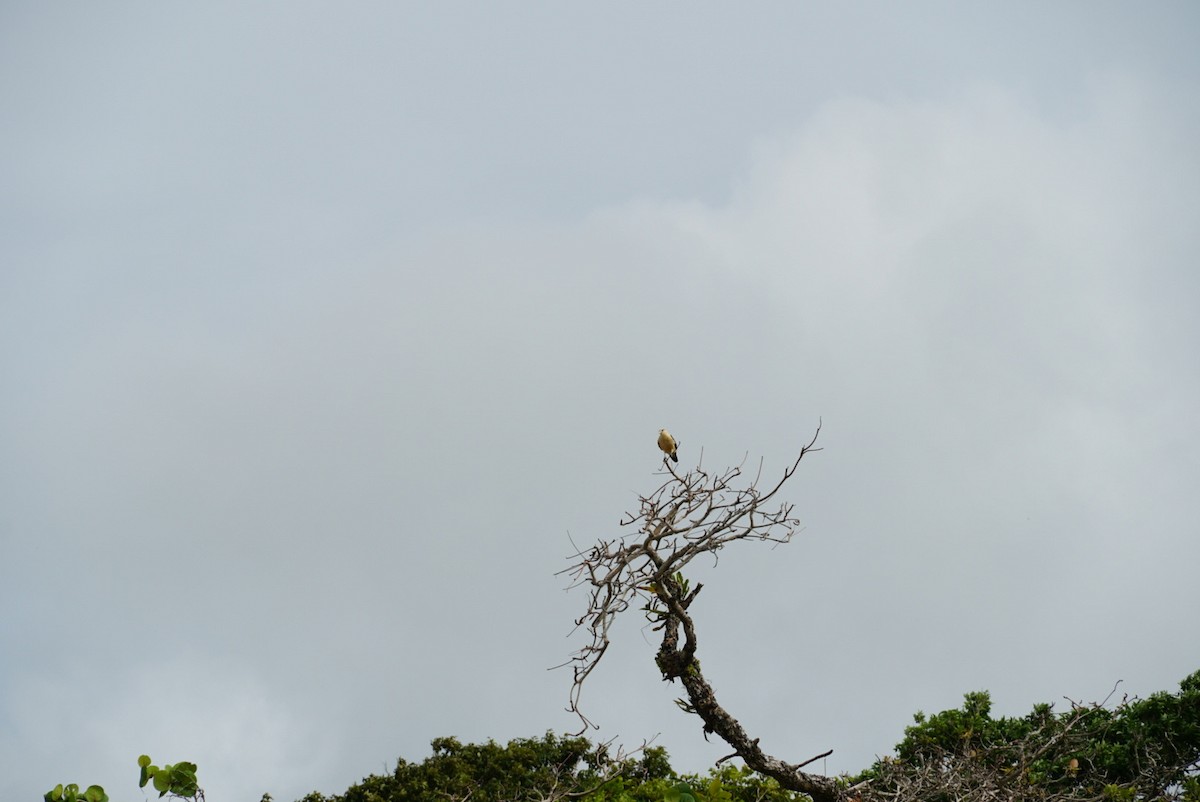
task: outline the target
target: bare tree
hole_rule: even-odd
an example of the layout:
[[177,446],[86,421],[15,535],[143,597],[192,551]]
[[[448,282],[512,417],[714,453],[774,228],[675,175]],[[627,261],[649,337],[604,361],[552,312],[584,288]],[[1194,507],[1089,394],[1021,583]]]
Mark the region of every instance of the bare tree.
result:
[[820,450],[814,447],[820,432],[820,423],[812,438],[775,484],[761,490],[762,465],[748,484],[742,484],[741,466],[713,475],[699,467],[682,475],[664,458],[668,479],[650,495],[641,497],[638,511],[621,519],[620,526],[632,528],[636,534],[604,541],[575,555],[576,562],[562,572],[571,575],[574,586],[590,586],[588,611],[576,620],[576,625],[586,628],[592,639],[571,658],[574,676],[568,709],[580,716],[584,732],[592,724],[579,707],[583,684],[608,650],[610,629],[617,616],[644,599],[643,611],[663,637],[655,660],[665,680],[682,682],[688,700],[676,700],[682,709],[701,718],[705,735],[715,733],[735,750],[726,759],[739,756],[749,768],[775,779],[785,789],[806,793],[818,802],[835,802],[845,797],[836,780],[802,771],[803,767],[830,752],[793,765],[765,753],[734,717],[719,704],[713,688],[704,677],[697,656],[697,630],[689,609],[703,585],[692,587],[682,572],[697,557],[716,554],[737,541],[788,542],[800,526],[791,504],[775,498],[808,453]]

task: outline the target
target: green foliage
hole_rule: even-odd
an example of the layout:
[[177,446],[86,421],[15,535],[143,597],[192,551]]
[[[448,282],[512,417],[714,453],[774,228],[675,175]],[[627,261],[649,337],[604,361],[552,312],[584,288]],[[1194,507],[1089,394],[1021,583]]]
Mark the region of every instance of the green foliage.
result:
[[[728,765],[712,769],[707,776],[685,775],[676,787],[685,791],[697,802],[807,802],[808,796],[782,789],[775,780],[761,776],[747,768]],[[679,802],[688,802],[685,798]]]
[[663,802],[699,802],[691,790],[687,783],[678,783],[667,791],[663,797]]
[[399,760],[393,774],[385,776],[371,775],[340,795],[329,797],[313,792],[299,802],[424,802],[428,800],[469,798],[473,802],[516,802],[556,798],[596,802],[799,802],[807,797],[780,789],[777,784],[746,769],[727,766],[711,772],[705,777],[674,774],[665,749],[648,746],[637,759],[609,759],[603,747],[597,748],[582,738],[560,738],[548,732],[542,739],[516,739],[503,746],[491,742],[465,745],[452,737],[433,740],[433,754],[420,764]]
[[[196,780],[196,764],[185,762],[160,767],[150,765],[150,755],[142,755],[138,760],[138,767],[142,774],[138,781],[138,788],[143,788],[152,780],[159,797],[168,795],[193,798],[199,802],[204,801],[204,794]],[[77,784],[56,785],[43,797],[46,802],[108,802],[108,795],[100,785],[89,785],[88,790],[80,791]],[[263,802],[270,802],[270,795],[263,794]]]
[[151,781],[160,798],[168,793],[175,797],[192,798],[202,797],[196,775],[197,765],[189,762],[180,762],[176,764],[166,764],[161,767],[152,765],[149,755],[141,755],[137,761],[140,768],[139,788],[143,788]]
[[[433,754],[422,763],[410,763],[401,759],[390,776],[371,775],[341,795],[328,798],[329,802],[397,802],[438,798],[462,798],[469,794],[473,802],[487,802],[522,798],[536,789],[557,787],[589,771],[600,759],[589,742],[582,738],[562,738],[549,733],[542,739],[517,739],[502,747],[491,740],[484,744],[463,744],[455,738],[439,738],[432,741]],[[304,802],[319,802],[327,798],[311,793]]]
[[[137,761],[140,771],[139,787],[144,788],[151,780],[160,797],[169,793],[173,796],[203,800],[203,792],[199,788],[196,775],[197,766],[193,763],[185,762],[159,767],[152,765],[149,756],[141,755]],[[44,802],[109,802],[109,797],[101,786],[93,785],[81,792],[77,784],[59,785],[44,794]],[[269,802],[269,796],[265,794],[263,802]]]
[[960,788],[1005,787],[1013,798],[1138,800],[1199,799],[1195,774],[1200,756],[1200,670],[1181,681],[1179,694],[1160,692],[1145,699],[1124,700],[1115,707],[1075,705],[1057,715],[1049,704],[1037,704],[1029,715],[1019,718],[992,718],[990,698],[986,692],[966,693],[962,707],[928,716],[918,712],[892,758],[883,759],[851,782],[867,781],[872,793],[918,788],[925,799],[936,799],[935,786],[958,783]]
[[[669,616],[660,593],[661,588],[655,582],[638,589],[651,594],[647,605],[641,608],[647,619],[653,624],[655,630],[661,629],[664,621]],[[665,586],[671,589],[674,596],[680,599],[686,598],[690,590],[690,582],[681,572],[677,572],[672,576],[668,577],[664,582]]]
[[45,802],[109,802],[109,798],[102,787],[97,785],[91,785],[85,790],[81,792],[77,784],[69,784],[65,786],[58,784],[44,795]]
[[[1094,800],[1098,802],[1200,802],[1200,675],[1198,671],[1181,681],[1179,693],[1156,693],[1145,699],[1126,699],[1114,707],[1077,705],[1057,714],[1051,704],[1038,704],[1024,718],[991,717],[991,698],[984,690],[965,694],[962,707],[930,715],[916,713],[893,757],[882,759],[857,777],[845,779],[863,799],[911,799],[923,802],[996,797],[1014,801]],[[308,795],[299,802],[416,802],[469,799],[473,802],[519,802],[554,799],[588,802],[802,802],[809,799],[743,767],[723,765],[701,775],[676,775],[663,748],[646,747],[638,758],[610,757],[605,746],[596,747],[584,738],[561,737],[548,733],[540,739],[516,739],[507,743],[464,744],[452,737],[432,740],[432,755],[419,764],[400,760],[391,775],[371,775],[339,796]],[[203,801],[193,762],[156,766],[144,755],[138,758],[140,788],[152,784],[160,795]],[[102,787],[59,784],[44,795],[45,802],[110,802]],[[272,802],[269,793],[260,802]]]

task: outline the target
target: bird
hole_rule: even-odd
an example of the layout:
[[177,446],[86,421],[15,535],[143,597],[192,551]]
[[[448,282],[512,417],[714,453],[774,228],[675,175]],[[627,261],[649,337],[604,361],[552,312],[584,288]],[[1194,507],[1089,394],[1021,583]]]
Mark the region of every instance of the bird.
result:
[[657,442],[659,448],[676,463],[678,463],[677,448],[677,443],[670,433],[664,428],[659,431]]

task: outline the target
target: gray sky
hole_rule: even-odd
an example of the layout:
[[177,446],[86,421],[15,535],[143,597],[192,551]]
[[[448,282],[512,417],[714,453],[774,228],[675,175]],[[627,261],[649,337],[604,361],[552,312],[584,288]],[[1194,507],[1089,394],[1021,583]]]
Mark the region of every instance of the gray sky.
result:
[[[787,490],[806,526],[793,545],[729,550],[695,606],[704,665],[728,709],[784,760],[834,749],[823,770],[857,770],[897,743],[913,712],[956,706],[965,691],[990,689],[997,713],[1024,714],[1034,702],[1167,690],[1200,665],[1197,500],[1200,483],[1200,277],[1200,13],[1194,3],[918,4],[649,4],[12,2],[0,11],[0,799],[35,799],[57,782],[100,783],[117,796],[136,794],[136,756],[195,761],[212,802],[337,792],[400,757],[423,760],[433,736],[501,740],[569,729],[569,671],[546,671],[583,643],[569,632],[587,599],[562,590],[570,545],[615,535],[621,514],[658,483],[657,429],[676,433],[683,465],[757,464],[778,473],[824,419],[821,443]],[[702,770],[729,750],[706,742],[655,672],[653,636],[631,617],[583,696],[600,737],[634,743],[656,734],[678,769]]]

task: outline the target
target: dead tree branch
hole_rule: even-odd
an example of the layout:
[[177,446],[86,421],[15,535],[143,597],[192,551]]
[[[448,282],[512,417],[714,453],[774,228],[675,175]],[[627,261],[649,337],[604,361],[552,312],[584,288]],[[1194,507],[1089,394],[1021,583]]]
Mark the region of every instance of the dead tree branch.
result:
[[761,467],[749,483],[739,487],[740,466],[713,475],[699,467],[682,475],[664,459],[669,478],[651,494],[640,498],[637,514],[629,513],[619,524],[634,529],[634,535],[604,541],[574,556],[576,560],[565,572],[573,579],[571,587],[586,586],[591,590],[587,612],[576,620],[577,627],[586,627],[591,640],[571,658],[574,676],[568,709],[578,715],[585,731],[592,724],[579,708],[583,685],[608,649],[610,628],[616,617],[637,603],[663,638],[655,660],[665,680],[682,682],[688,698],[680,707],[701,717],[705,732],[719,735],[751,769],[777,780],[783,788],[809,794],[817,802],[834,802],[843,798],[836,780],[800,771],[802,764],[789,764],[764,753],[738,722],[717,701],[714,690],[702,674],[697,656],[697,628],[688,610],[703,585],[692,587],[682,572],[697,556],[718,554],[720,550],[737,541],[789,542],[800,526],[792,504],[775,500],[784,484],[796,473],[804,456],[814,451],[821,425],[774,486],[760,489]]

